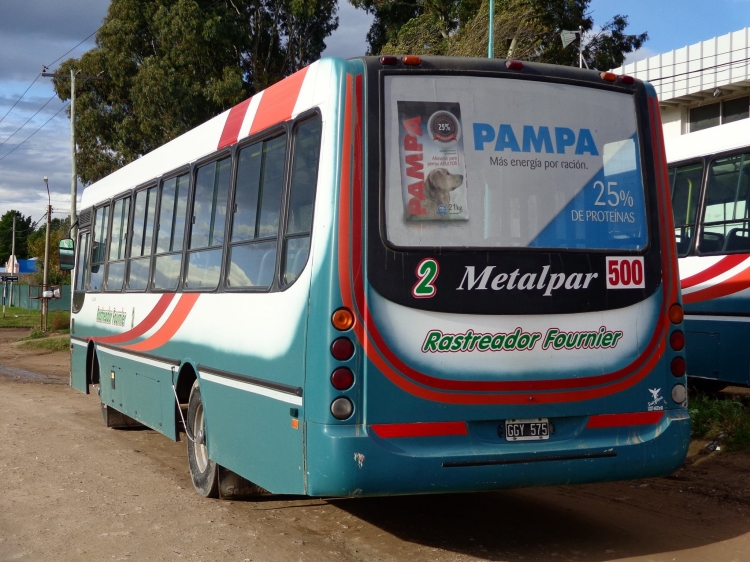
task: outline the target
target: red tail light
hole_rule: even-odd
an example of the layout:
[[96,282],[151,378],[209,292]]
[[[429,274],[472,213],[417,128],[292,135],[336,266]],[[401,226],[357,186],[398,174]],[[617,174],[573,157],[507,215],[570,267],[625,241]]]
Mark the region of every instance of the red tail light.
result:
[[686,371],[686,363],[684,357],[675,357],[672,361],[670,367],[672,374],[676,377],[680,377],[685,375]]

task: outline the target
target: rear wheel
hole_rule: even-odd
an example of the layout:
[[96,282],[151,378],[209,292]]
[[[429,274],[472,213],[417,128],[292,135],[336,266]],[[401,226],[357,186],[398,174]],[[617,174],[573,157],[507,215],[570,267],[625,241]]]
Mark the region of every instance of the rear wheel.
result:
[[203,496],[214,498],[218,497],[218,465],[208,457],[205,432],[205,416],[198,379],[193,384],[189,399],[187,419],[188,433],[188,461],[193,484],[197,492]]

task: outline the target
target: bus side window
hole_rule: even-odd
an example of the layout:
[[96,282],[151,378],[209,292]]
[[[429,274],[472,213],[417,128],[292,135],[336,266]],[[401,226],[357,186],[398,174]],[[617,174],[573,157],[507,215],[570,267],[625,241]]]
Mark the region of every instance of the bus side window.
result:
[[695,228],[695,217],[700,194],[703,169],[703,163],[695,163],[669,169],[669,179],[671,187],[673,214],[678,255],[683,256],[687,254],[690,248]]
[[193,201],[192,223],[188,248],[188,261],[185,284],[185,289],[206,290],[213,290],[218,287],[221,268],[228,195],[231,171],[231,158],[228,157],[202,166],[197,170]]
[[127,289],[132,290],[145,290],[148,284],[150,265],[150,258],[152,251],[152,244],[156,204],[156,187],[152,187],[136,192],[134,208],[132,234],[130,246]]
[[80,233],[77,251],[75,277],[73,289],[74,293],[72,311],[77,312],[83,304],[83,298],[86,292],[89,251],[89,231]]
[[321,130],[321,121],[318,115],[299,124],[295,129],[290,191],[283,250],[282,277],[284,285],[292,284],[298,277],[308,260],[319,159]]
[[112,229],[105,284],[106,291],[121,291],[123,285],[125,270],[125,253],[127,237],[127,232],[130,209],[130,197],[126,197],[115,201],[113,206],[112,219]]
[[92,230],[92,235],[91,271],[89,281],[89,291],[101,291],[103,285],[109,226],[109,204],[96,209],[94,224]]
[[232,288],[268,288],[272,284],[275,267],[278,230],[286,152],[286,134],[245,147],[240,151],[237,173],[234,215],[230,240],[227,285]]
[[698,246],[700,253],[745,252],[750,251],[750,227],[748,211],[748,200],[750,196],[750,152],[716,160],[710,164],[701,235]]
[[185,225],[189,179],[189,173],[168,179],[163,182],[160,193],[159,219],[156,228],[157,236],[152,285],[154,289],[160,290],[175,291],[179,283],[181,271],[183,242],[185,231]]

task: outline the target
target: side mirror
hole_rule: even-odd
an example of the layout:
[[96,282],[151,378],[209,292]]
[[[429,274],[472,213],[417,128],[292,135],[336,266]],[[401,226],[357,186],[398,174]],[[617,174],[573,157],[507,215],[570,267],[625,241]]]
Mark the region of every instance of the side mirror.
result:
[[60,239],[58,250],[58,254],[60,267],[61,271],[69,271],[74,269],[75,261],[75,245],[73,239],[70,238]]

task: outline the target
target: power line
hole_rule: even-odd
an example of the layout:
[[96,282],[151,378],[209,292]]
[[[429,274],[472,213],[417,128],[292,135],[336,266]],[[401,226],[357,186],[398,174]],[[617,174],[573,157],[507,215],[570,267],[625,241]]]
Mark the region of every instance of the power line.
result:
[[[729,51],[703,56],[696,58],[683,61],[666,64],[641,70],[636,70],[639,72],[658,70],[667,67],[674,66],[680,64],[685,64],[702,60],[707,57],[718,57],[741,51],[746,51],[749,47],[744,46]],[[663,54],[657,55],[631,63],[624,64],[619,67],[623,69],[627,66],[633,65],[634,66],[643,60],[648,60],[664,55]]]
[[48,68],[60,60],[68,54],[73,51],[89,39],[100,30],[102,26],[98,28],[88,36],[77,44],[76,46],[71,49],[51,63],[45,66]]
[[0,124],[7,116],[16,106],[19,103],[41,75],[42,74],[38,74],[32,82],[27,88],[24,92],[0,120]]
[[65,109],[71,104],[67,103],[51,117],[46,122],[20,143],[14,146],[14,148],[0,158],[0,162],[1,161],[11,154],[17,149],[28,141],[32,137],[49,123],[53,119],[61,112]]
[[[706,69],[702,69],[665,77],[658,80],[674,79],[668,82],[663,82],[654,84],[655,87],[664,88],[670,86],[674,89],[677,88],[686,88],[687,84],[681,84],[687,82],[692,79],[698,79],[700,76],[692,76],[690,75],[705,72],[714,71],[712,76],[707,76],[706,78],[717,80],[723,80],[727,78],[717,78],[717,74],[738,69],[731,65],[740,65],[745,66],[750,59],[750,58],[739,61],[735,61],[729,66],[720,69],[716,72],[716,67],[711,67]],[[654,82],[658,79],[653,79],[648,82]]]
[[2,146],[14,136],[22,129],[40,112],[57,96],[54,93],[45,103],[43,106],[38,109],[36,113],[29,118],[26,122],[17,129],[4,141],[0,143],[0,147]]
[[[648,81],[650,82],[683,76],[699,72],[703,72],[727,66],[731,66],[737,64],[749,61],[750,57],[745,58],[736,61],[732,61],[698,69],[663,77],[651,79]],[[678,64],[685,64],[683,63],[675,63]]]

